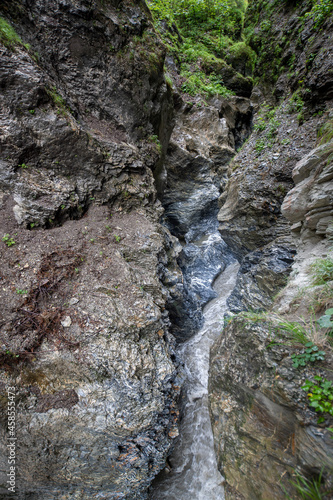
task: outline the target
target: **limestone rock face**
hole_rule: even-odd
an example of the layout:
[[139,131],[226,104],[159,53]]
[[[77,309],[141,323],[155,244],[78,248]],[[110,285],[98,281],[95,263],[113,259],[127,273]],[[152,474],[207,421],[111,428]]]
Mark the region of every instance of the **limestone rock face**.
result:
[[268,347],[271,340],[269,324],[256,324],[241,317],[233,320],[211,351],[210,386],[210,406],[213,430],[215,437],[215,447],[220,468],[225,473],[228,484],[248,500],[285,498],[285,490],[294,498],[295,493],[290,483],[290,479],[296,467],[301,471],[319,473],[321,468],[325,463],[328,482],[332,479],[331,473],[333,469],[333,450],[329,431],[317,426],[317,415],[309,410],[305,393],[301,388],[306,378],[313,377],[312,369],[308,367],[302,371],[293,369],[287,346]]
[[1,1],[0,13],[16,30],[27,47],[18,45],[12,49],[0,45],[0,117],[1,137],[0,188],[1,238],[7,234],[12,244],[1,241],[1,405],[0,495],[7,495],[7,386],[15,386],[17,434],[17,488],[23,498],[39,499],[146,498],[148,485],[163,466],[173,439],[177,434],[177,405],[178,389],[174,383],[173,338],[168,332],[170,322],[166,307],[172,286],[166,276],[175,276],[181,282],[181,272],[175,261],[172,236],[157,223],[163,209],[156,200],[153,173],[161,152],[151,137],[158,134],[164,146],[172,125],[172,100],[163,78],[164,50],[153,31],[148,10],[142,1],[24,1]]
[[287,195],[282,205],[281,210],[285,217],[291,221],[293,231],[301,233],[302,239],[310,235],[329,236],[333,221],[333,166],[332,161],[333,143],[329,142],[314,149],[296,165],[293,171],[293,178],[296,185]]
[[[289,103],[283,102],[277,110],[274,118],[277,124],[276,137],[273,142],[265,137],[265,132],[261,133],[255,130],[228,166],[225,188],[219,200],[220,208],[218,215],[220,234],[237,257],[242,261],[236,286],[228,301],[230,309],[235,312],[246,309],[264,309],[271,304],[272,298],[283,284],[291,269],[291,265],[296,252],[296,246],[289,223],[281,206],[287,193],[293,186],[293,171],[298,162],[303,163],[308,154],[311,159],[311,150],[317,142],[316,131],[327,119],[326,115],[319,120],[315,117],[300,126],[294,116],[285,112]],[[326,159],[329,146],[320,146],[320,150]],[[254,127],[260,118],[260,113],[254,116]],[[302,205],[294,205],[295,214]]]
[[[256,71],[261,83],[252,92],[251,99],[254,109],[253,132],[242,148],[229,164],[225,189],[220,198],[219,229],[223,238],[241,262],[235,289],[227,300],[230,310],[238,313],[245,310],[269,310],[264,320],[255,313],[236,316],[227,325],[212,349],[209,382],[210,412],[219,469],[226,479],[226,498],[253,500],[281,499],[286,497],[285,489],[291,498],[298,497],[290,482],[295,470],[310,479],[318,475],[325,464],[324,479],[327,490],[331,489],[333,462],[332,440],[327,429],[333,424],[331,416],[325,413],[325,423],[318,424],[318,415],[309,405],[309,400],[302,387],[305,381],[317,375],[332,382],[332,350],[325,347],[326,338],[321,337],[313,310],[319,318],[327,307],[332,307],[332,282],[327,283],[324,290],[314,288],[309,266],[318,258],[330,256],[330,243],[323,239],[332,235],[332,193],[331,156],[332,116],[330,111],[332,94],[332,58],[326,57],[331,51],[332,16],[323,17],[320,29],[316,27],[314,17],[306,14],[313,8],[310,2],[273,2],[263,8],[262,2],[249,2],[247,22],[251,32],[251,47],[257,51],[258,60]],[[303,352],[301,345],[288,345],[288,335],[282,339],[271,321],[275,314],[284,315],[275,321],[298,321],[307,331],[307,336],[327,352],[324,362],[297,368],[292,365],[291,354]],[[289,285],[282,288],[289,274]]]

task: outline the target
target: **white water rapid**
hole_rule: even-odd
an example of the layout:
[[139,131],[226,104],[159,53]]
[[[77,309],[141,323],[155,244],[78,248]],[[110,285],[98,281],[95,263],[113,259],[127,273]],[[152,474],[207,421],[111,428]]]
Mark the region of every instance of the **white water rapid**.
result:
[[154,500],[224,500],[223,478],[218,470],[214,451],[213,438],[208,408],[208,379],[210,347],[221,332],[223,325],[223,318],[227,309],[226,300],[234,287],[239,264],[233,261],[219,276],[216,280],[213,287],[218,296],[206,305],[203,312],[205,321],[203,328],[193,337],[180,346],[179,353],[185,365],[184,399],[180,429],[180,436],[173,452],[169,458],[171,469],[169,473],[163,472],[153,486],[150,498]]

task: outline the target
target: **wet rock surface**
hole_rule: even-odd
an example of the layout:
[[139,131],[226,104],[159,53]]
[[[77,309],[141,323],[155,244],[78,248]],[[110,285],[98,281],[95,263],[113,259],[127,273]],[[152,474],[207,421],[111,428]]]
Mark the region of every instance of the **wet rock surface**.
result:
[[184,103],[176,116],[175,125],[167,151],[163,169],[158,180],[161,187],[161,200],[165,210],[163,222],[173,234],[179,238],[183,246],[178,255],[177,261],[183,273],[182,283],[177,284],[178,289],[183,288],[182,296],[185,296],[185,301],[176,300],[169,305],[173,328],[173,332],[178,340],[188,339],[202,324],[202,306],[209,300],[216,296],[212,288],[212,284],[216,276],[225,268],[225,264],[230,256],[230,252],[219,233],[217,220],[218,206],[218,199],[225,184],[228,164],[235,153],[235,145],[245,140],[248,134],[252,116],[252,108],[248,99],[233,96],[230,101],[220,98],[213,99],[209,106],[201,108]]

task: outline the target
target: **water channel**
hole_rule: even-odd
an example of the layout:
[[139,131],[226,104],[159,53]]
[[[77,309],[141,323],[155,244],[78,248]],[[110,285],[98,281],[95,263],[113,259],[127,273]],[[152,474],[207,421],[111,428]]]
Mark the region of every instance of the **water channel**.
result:
[[196,335],[179,346],[179,354],[183,361],[185,380],[183,386],[182,417],[180,427],[180,436],[169,459],[169,466],[159,476],[153,487],[150,500],[224,500],[223,478],[218,470],[214,451],[213,438],[208,408],[208,388],[209,354],[211,346],[221,332],[223,325],[223,319],[227,309],[226,301],[234,287],[239,264],[229,258],[229,263],[225,269],[214,282],[213,289],[218,295],[204,307],[204,325]]

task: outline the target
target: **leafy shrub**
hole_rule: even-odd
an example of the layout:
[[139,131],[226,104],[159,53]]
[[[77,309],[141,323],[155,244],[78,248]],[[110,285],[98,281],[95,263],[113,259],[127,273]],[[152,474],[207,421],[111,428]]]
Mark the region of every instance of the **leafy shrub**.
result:
[[[149,0],[148,4],[152,12],[156,27],[168,49],[181,67],[181,71],[187,80],[184,84],[183,90],[191,95],[199,94],[210,95],[227,95],[222,82],[217,80],[217,75],[222,65],[226,66],[225,62],[220,59],[228,54],[237,57],[242,52],[246,58],[248,67],[251,72],[256,55],[245,43],[240,41],[247,4],[247,0]],[[186,72],[193,72],[193,77],[184,74]],[[206,72],[206,78],[202,77],[201,71]],[[216,73],[211,78],[210,73]]]
[[294,368],[297,368],[305,366],[309,363],[313,363],[317,361],[323,361],[325,356],[325,352],[319,350],[319,348],[310,341],[305,344],[306,349],[302,352],[298,354],[292,354],[291,356]]
[[266,145],[267,145],[267,141],[264,139],[260,139],[256,142],[255,149],[259,154],[263,149],[265,149]]
[[182,76],[186,77],[185,81],[182,85],[182,91],[190,95],[194,96],[198,94],[202,94],[208,96],[220,95],[226,97],[233,95],[235,94],[224,86],[221,78],[213,73],[208,76],[203,72],[198,70],[192,73],[190,71],[182,72]]
[[304,105],[304,101],[301,96],[298,90],[290,97],[287,107],[287,112],[291,114],[297,112],[301,112],[303,109]]
[[255,149],[259,153],[266,147],[271,147],[275,140],[280,123],[276,117],[276,108],[272,108],[268,105],[264,105],[261,109],[260,114],[254,127],[258,132],[264,132],[264,138],[259,139],[256,144]]
[[[313,376],[317,383],[306,379],[305,385],[301,388],[308,393],[308,397],[310,401],[310,405],[314,408],[316,412],[327,413],[333,417],[333,408],[332,404],[333,398],[333,391],[332,382],[320,376]],[[322,416],[318,420],[318,424],[325,420]]]

